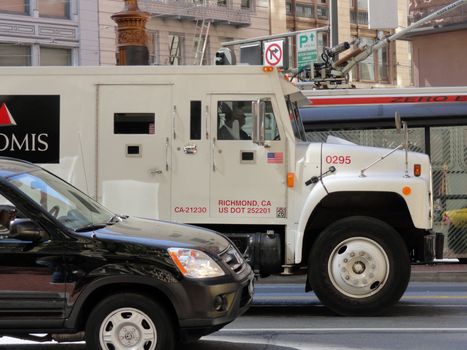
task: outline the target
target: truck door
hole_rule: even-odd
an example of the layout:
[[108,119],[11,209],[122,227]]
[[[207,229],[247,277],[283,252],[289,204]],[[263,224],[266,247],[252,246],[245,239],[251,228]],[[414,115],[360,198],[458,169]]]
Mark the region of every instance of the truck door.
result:
[[[261,96],[249,97],[227,96],[213,96],[211,102],[211,121],[217,121],[212,123],[212,161],[211,168],[212,176],[210,192],[211,210],[211,216],[217,218],[253,218],[248,222],[257,224],[272,223],[270,219],[282,219],[286,217],[286,163],[285,138],[280,131],[280,126],[276,122],[277,105],[273,97]],[[252,102],[260,98],[266,102],[265,139],[265,146],[259,146],[252,142]]]
[[171,202],[170,189],[170,161],[171,153],[170,149],[172,121],[172,94],[170,85],[99,85],[98,90],[99,95],[98,106],[98,191],[98,200],[110,209],[118,213],[152,218],[169,219]]
[[209,214],[209,189],[210,171],[209,167],[211,154],[210,147],[210,123],[207,108],[210,100],[192,99],[179,104],[174,112],[174,133],[172,167],[172,219],[175,221],[194,224],[206,222],[206,218]]

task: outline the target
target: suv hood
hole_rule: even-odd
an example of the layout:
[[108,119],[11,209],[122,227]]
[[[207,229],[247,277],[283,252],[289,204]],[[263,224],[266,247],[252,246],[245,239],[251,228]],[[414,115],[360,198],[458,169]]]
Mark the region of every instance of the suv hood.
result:
[[193,226],[143,218],[130,217],[120,222],[113,224],[92,232],[80,233],[80,236],[84,235],[89,238],[93,238],[103,241],[112,241],[143,245],[151,247],[164,249],[172,247],[190,248],[205,251],[217,255],[228,248],[232,243],[222,235],[214,231]]

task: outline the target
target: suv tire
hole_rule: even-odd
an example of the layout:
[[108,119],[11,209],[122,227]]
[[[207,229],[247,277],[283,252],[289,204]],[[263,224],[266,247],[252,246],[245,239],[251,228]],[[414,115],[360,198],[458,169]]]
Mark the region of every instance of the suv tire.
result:
[[155,301],[144,295],[133,293],[122,293],[113,295],[105,299],[98,304],[90,314],[86,324],[86,341],[88,349],[97,350],[127,349],[156,350],[173,350],[174,346],[174,332],[172,322],[165,309]]

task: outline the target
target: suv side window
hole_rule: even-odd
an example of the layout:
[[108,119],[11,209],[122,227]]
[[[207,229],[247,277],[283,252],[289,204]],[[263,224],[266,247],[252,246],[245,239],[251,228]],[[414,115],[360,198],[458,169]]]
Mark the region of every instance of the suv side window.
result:
[[0,240],[9,238],[10,228],[10,224],[16,217],[17,211],[14,205],[6,198],[0,194]]

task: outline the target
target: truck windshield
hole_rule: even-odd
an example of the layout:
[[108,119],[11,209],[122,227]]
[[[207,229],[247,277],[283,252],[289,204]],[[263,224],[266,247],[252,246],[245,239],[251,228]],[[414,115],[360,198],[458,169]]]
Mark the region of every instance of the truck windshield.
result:
[[306,135],[303,123],[300,116],[299,109],[297,102],[293,102],[290,96],[285,96],[287,106],[288,110],[289,116],[295,136],[295,137],[301,141],[306,141]]
[[32,200],[48,212],[65,226],[73,231],[86,230],[107,225],[113,223],[115,215],[111,212],[74,187],[57,177],[43,170],[36,170],[32,172],[18,174],[8,178],[9,183],[14,186]]

